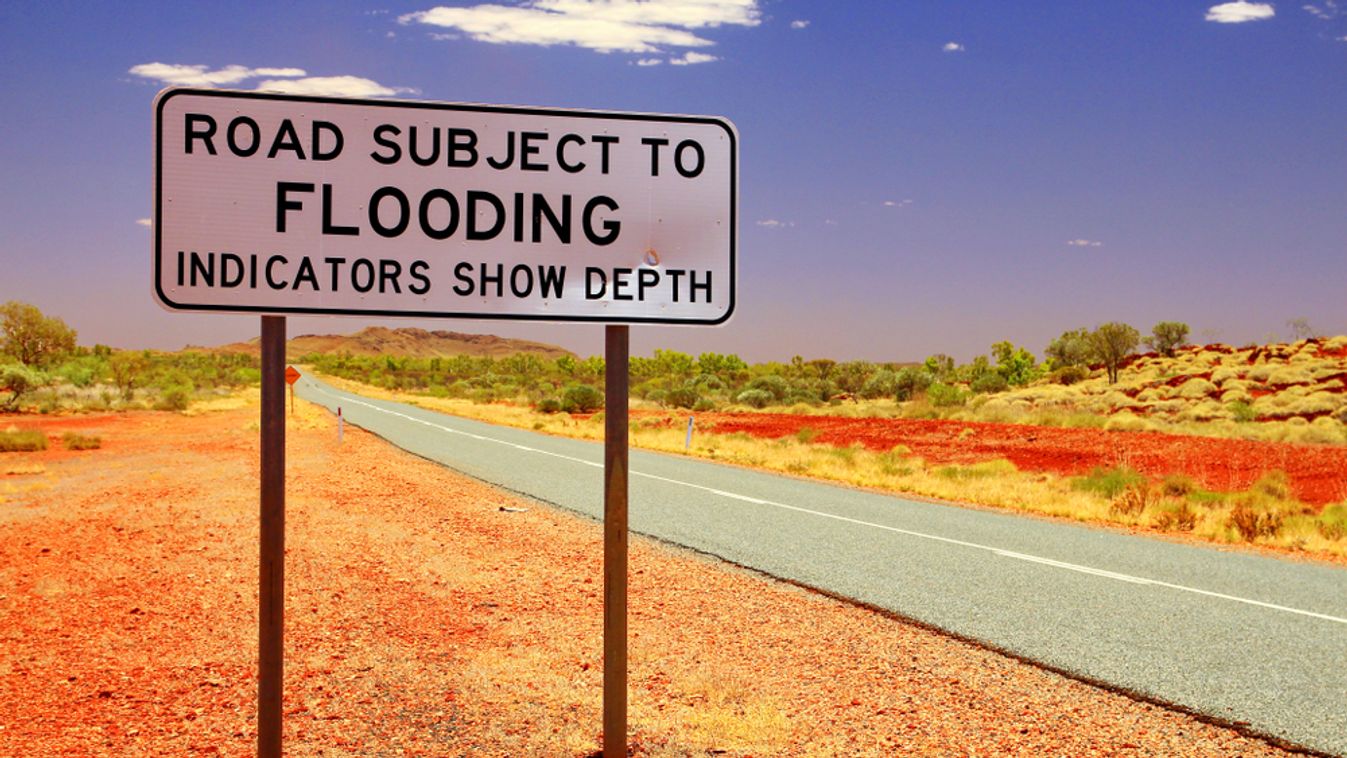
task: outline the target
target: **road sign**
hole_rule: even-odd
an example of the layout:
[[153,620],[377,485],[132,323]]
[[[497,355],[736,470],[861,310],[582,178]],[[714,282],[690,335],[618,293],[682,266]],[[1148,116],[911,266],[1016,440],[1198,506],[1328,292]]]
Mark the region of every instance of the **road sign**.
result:
[[285,379],[288,384],[293,386],[301,376],[300,372],[292,366],[288,366],[285,372]]
[[720,324],[735,308],[737,220],[737,132],[721,118],[458,104],[340,99],[214,90],[167,89],[155,101],[154,291],[159,303],[172,310],[304,314],[343,314],[644,323]]

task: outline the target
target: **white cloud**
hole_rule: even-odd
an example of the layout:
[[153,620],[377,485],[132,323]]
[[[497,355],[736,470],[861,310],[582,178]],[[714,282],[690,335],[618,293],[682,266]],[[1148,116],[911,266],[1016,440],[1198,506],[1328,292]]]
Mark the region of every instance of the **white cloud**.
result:
[[1205,20],[1220,23],[1241,23],[1272,18],[1275,14],[1275,8],[1269,3],[1250,2],[1247,0],[1236,0],[1212,6],[1206,12]]
[[635,65],[643,67],[662,65],[663,60],[658,58],[643,58],[635,61]]
[[952,41],[945,44],[941,49],[945,52],[962,52],[966,49],[963,44]]
[[662,0],[658,2],[639,0],[526,0],[513,6],[490,3],[466,7],[438,7],[399,16],[402,24],[417,23],[458,31],[475,40],[498,44],[571,45],[600,52],[659,53],[668,48],[708,47],[715,43],[689,30],[730,25],[753,27],[762,23],[756,0]]
[[1324,0],[1321,6],[1309,4],[1301,6],[1305,11],[1322,20],[1331,20],[1340,15],[1340,11],[1335,0]]
[[693,51],[688,51],[682,57],[669,59],[669,63],[673,65],[691,65],[716,61],[718,58],[712,55],[700,53]]
[[1104,243],[1097,241],[1081,239],[1068,240],[1066,244],[1070,246],[1079,247],[1101,247]]
[[152,219],[148,218],[141,218],[137,219],[135,223],[144,227],[152,227]]
[[833,219],[829,218],[824,220],[825,225],[833,226],[837,226],[838,222]]
[[807,28],[811,23],[809,20],[801,19],[790,21],[790,28],[797,30]]
[[168,64],[157,62],[135,65],[129,69],[129,73],[171,85],[209,87],[235,84],[250,78],[263,77],[301,77],[306,75],[306,70],[295,68],[261,68],[255,69],[237,65],[231,65],[212,71],[205,65]]
[[412,89],[388,87],[369,79],[352,76],[309,77],[303,68],[250,68],[238,65],[231,65],[211,71],[205,65],[171,64],[155,62],[133,66],[128,73],[169,85],[204,87],[208,88],[229,85],[236,85],[250,79],[262,79],[256,86],[256,90],[319,96],[376,97],[416,92]]
[[906,207],[911,205],[913,201],[910,199],[904,199],[900,201],[890,200],[883,201],[882,205],[886,207]]
[[256,88],[258,90],[300,95],[346,97],[379,97],[415,93],[415,89],[387,87],[367,78],[348,76],[310,77],[291,79],[273,79],[260,82]]
[[795,227],[795,222],[791,221],[782,221],[772,218],[757,220],[756,225],[763,227],[776,229],[777,228]]

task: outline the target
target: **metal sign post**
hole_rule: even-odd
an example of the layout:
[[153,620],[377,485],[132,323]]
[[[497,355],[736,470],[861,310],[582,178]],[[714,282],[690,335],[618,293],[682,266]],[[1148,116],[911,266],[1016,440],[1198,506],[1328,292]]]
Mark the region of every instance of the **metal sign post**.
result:
[[286,317],[264,316],[261,320],[261,411],[260,472],[261,486],[260,511],[259,612],[258,709],[258,758],[279,758],[282,754],[282,694],[283,672],[285,508],[285,411],[284,402]]
[[627,713],[627,598],[628,566],[628,443],[629,327],[625,325],[608,325],[605,336],[604,532],[604,613],[603,634],[604,656],[603,683],[603,758],[626,757]]
[[290,413],[293,417],[295,408],[294,403],[294,385],[301,376],[300,372],[292,366],[288,366],[285,371],[285,382],[289,385],[290,407]]

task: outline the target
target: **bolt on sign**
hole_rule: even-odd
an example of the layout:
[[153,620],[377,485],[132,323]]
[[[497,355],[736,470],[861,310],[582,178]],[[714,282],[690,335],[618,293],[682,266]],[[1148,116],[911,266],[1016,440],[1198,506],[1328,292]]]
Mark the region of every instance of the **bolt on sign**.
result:
[[155,103],[154,289],[157,300],[169,310],[695,324],[723,324],[734,311],[736,284],[737,134],[731,123],[717,118],[422,102],[368,101],[213,90],[169,89]]

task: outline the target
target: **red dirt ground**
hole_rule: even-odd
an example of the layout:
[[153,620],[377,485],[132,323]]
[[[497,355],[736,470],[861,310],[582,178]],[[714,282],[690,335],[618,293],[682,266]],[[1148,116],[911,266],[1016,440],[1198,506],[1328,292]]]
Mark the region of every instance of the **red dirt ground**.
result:
[[795,415],[706,413],[696,415],[698,427],[720,433],[740,432],[767,439],[793,435],[806,426],[818,432],[813,441],[842,446],[858,444],[875,451],[886,451],[903,444],[915,455],[933,463],[969,463],[998,458],[1006,458],[1022,470],[1071,475],[1087,474],[1092,468],[1125,465],[1155,479],[1178,473],[1187,474],[1214,491],[1243,491],[1264,474],[1275,469],[1288,473],[1295,494],[1306,503],[1322,505],[1347,499],[1347,447],[1287,444],[1154,433],[937,420],[869,419]]
[[[339,446],[330,416],[302,407],[287,434],[286,746],[288,755],[586,756],[600,745],[602,550],[598,523],[475,483],[349,426]],[[53,441],[50,451],[0,455],[0,467],[34,472],[0,477],[0,756],[251,755],[255,744],[258,437],[255,408],[193,417],[157,413],[2,420],[45,430]],[[1132,755],[1167,756],[1283,755],[1282,751],[1228,730],[1055,675],[942,635],[634,536],[631,541],[630,682],[632,743],[638,756]],[[64,452],[59,433],[74,428],[103,437],[102,450]]]

